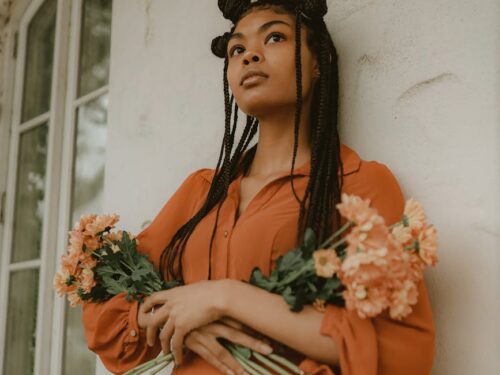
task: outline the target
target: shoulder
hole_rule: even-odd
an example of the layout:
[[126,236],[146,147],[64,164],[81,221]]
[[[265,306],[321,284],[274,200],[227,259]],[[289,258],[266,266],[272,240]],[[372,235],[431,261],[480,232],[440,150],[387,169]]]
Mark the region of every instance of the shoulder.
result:
[[361,159],[360,166],[356,173],[349,175],[350,179],[346,181],[345,192],[349,194],[355,194],[365,199],[369,199],[372,207],[376,208],[378,212],[385,219],[385,223],[389,225],[401,219],[404,211],[405,199],[400,185],[394,173],[386,164],[373,160],[365,160]]

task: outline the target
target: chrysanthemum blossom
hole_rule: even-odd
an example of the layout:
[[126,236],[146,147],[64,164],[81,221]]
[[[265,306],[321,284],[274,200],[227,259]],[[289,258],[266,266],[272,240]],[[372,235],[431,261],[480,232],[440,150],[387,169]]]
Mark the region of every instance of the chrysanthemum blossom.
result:
[[429,224],[418,234],[418,242],[419,250],[418,252],[423,262],[427,265],[433,266],[437,263],[438,259],[437,252],[438,243],[437,238],[437,231],[433,225]]
[[346,240],[348,244],[347,251],[346,249],[348,255],[361,251],[367,251],[371,249],[378,249],[386,246],[387,238],[389,233],[382,217],[376,214],[372,214],[362,225],[355,225],[350,232],[346,236]]
[[412,312],[412,306],[417,303],[418,295],[417,287],[414,281],[408,280],[404,280],[399,288],[395,288],[391,296],[390,309],[390,316],[394,319],[401,320]]
[[341,262],[336,253],[335,249],[319,249],[314,252],[313,255],[316,273],[319,277],[330,278],[340,269]]
[[412,234],[411,229],[410,227],[406,227],[402,225],[397,225],[391,229],[391,232],[395,239],[404,246],[410,245],[412,242]]
[[64,294],[76,291],[77,287],[75,282],[70,282],[71,273],[68,273],[66,269],[62,269],[55,274],[53,280],[53,286],[59,296],[63,296]]
[[85,226],[84,234],[90,236],[95,236],[99,233],[103,231],[107,228],[113,228],[115,224],[119,221],[119,215],[115,214],[109,215],[99,215],[92,221],[87,223]]
[[70,306],[71,307],[75,307],[78,305],[82,305],[83,303],[83,301],[80,296],[79,296],[77,291],[73,291],[73,292],[68,293],[68,299]]
[[94,279],[94,273],[91,269],[87,268],[84,268],[81,275],[80,280],[80,286],[84,293],[90,293],[92,289],[96,284],[96,282]]
[[405,202],[404,214],[408,223],[410,230],[414,232],[421,230],[425,225],[427,220],[422,205],[418,202],[412,198],[411,198]]
[[325,312],[326,310],[325,300],[319,299],[315,299],[315,300],[313,303],[313,307],[317,310],[321,312]]
[[361,224],[367,221],[375,214],[376,214],[376,210],[370,207],[370,199],[363,200],[359,196],[342,193],[341,196],[341,202],[336,205],[340,214],[348,220],[353,222],[357,224]]

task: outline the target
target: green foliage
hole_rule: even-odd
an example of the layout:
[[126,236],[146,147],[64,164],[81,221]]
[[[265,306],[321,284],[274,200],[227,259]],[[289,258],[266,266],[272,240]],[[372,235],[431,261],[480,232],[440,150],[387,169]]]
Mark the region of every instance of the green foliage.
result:
[[157,291],[168,289],[179,285],[181,283],[177,280],[166,282],[160,279],[160,275],[148,258],[148,256],[137,251],[136,240],[129,237],[125,230],[121,240],[112,242],[121,250],[114,252],[110,245],[105,245],[101,248],[95,251],[93,255],[97,261],[97,265],[93,268],[96,285],[89,294],[83,294],[82,298],[87,301],[98,302],[107,300],[116,295],[121,293],[125,293],[125,298],[129,301],[137,300],[142,302],[143,298]]
[[[302,244],[297,248],[291,250],[276,260],[276,265],[267,278],[258,267],[253,269],[249,282],[253,285],[273,293],[281,295],[287,303],[292,311],[301,311],[304,305],[311,304],[317,299],[321,299],[325,301],[339,306],[343,306],[344,302],[341,294],[343,286],[337,276],[330,278],[324,278],[316,275],[312,256],[317,247],[317,241],[314,232],[311,228],[307,228],[304,234],[304,239]],[[345,247],[341,246],[338,251],[338,256],[342,255]]]

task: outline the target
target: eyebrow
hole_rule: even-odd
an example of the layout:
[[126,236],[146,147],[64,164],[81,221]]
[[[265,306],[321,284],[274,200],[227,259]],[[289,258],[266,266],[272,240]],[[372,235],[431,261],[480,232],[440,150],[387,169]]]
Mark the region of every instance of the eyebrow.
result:
[[[260,26],[258,30],[259,34],[270,28],[272,25],[277,24],[283,24],[288,26],[291,28],[292,26],[284,21],[280,20],[274,20],[267,22]],[[228,42],[233,39],[243,39],[244,37],[243,33],[238,32],[237,33],[233,33],[230,37]]]

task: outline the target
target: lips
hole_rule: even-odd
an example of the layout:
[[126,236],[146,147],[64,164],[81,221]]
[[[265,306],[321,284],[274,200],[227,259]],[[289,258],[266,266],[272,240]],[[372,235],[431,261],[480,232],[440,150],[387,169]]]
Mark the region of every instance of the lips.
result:
[[268,75],[258,70],[248,70],[243,76],[241,80],[240,85],[243,85],[246,79],[251,77],[256,76],[267,78],[268,76]]

